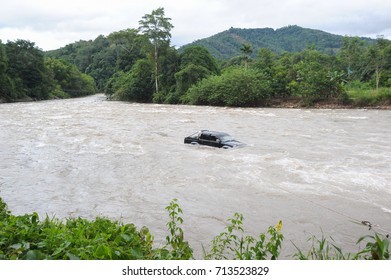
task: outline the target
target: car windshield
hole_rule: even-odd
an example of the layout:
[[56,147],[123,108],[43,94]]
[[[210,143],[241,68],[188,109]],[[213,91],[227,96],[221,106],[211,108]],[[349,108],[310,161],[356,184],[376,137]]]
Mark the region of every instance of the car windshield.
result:
[[228,135],[223,135],[218,138],[220,138],[222,142],[233,141],[234,139],[232,136]]
[[191,135],[187,137],[191,138],[198,138],[199,132],[196,132]]

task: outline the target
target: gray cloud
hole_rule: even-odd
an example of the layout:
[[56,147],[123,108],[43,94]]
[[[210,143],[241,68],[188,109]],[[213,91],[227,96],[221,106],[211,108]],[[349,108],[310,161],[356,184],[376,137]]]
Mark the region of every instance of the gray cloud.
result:
[[171,17],[175,27],[172,31],[172,42],[177,46],[191,42],[197,39],[204,38],[232,27],[249,28],[258,28],[267,27],[278,28],[289,25],[299,25],[303,27],[314,28],[342,35],[369,36],[383,35],[391,40],[391,2],[382,0],[332,0],[324,1],[302,0],[191,0],[168,0],[164,1],[154,0],[143,1],[105,0],[60,0],[56,1],[42,0],[13,0],[2,6],[0,13],[0,37],[3,41],[12,40],[19,38],[31,40],[44,49],[54,49],[81,39],[87,40],[96,38],[100,34],[107,35],[112,32],[127,28],[138,28],[138,22],[143,15],[159,7],[165,7],[166,16]]

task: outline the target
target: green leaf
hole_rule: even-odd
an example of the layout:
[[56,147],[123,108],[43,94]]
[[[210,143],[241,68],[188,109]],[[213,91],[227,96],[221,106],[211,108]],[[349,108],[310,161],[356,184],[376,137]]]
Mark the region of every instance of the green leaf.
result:
[[81,259],[77,256],[73,254],[68,252],[67,254],[66,252],[66,256],[70,259],[68,260],[79,260]]

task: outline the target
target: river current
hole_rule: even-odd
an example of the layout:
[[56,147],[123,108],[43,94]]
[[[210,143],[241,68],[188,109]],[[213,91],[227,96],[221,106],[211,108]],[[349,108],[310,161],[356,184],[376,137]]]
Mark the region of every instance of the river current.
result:
[[[12,213],[18,215],[35,212],[42,216],[95,218],[101,216],[148,227],[155,237],[156,246],[164,242],[167,231],[168,214],[164,208],[176,197],[183,211],[185,239],[189,241],[198,258],[202,258],[202,245],[207,248],[212,238],[224,230],[228,218],[232,218],[235,212],[243,214],[245,234],[256,236],[282,219],[285,239],[281,258],[290,259],[295,251],[293,243],[304,249],[310,245],[307,239],[313,235],[331,237],[344,249],[357,252],[355,244],[358,238],[368,233],[368,229],[360,221],[369,221],[380,231],[391,232],[391,111],[382,110],[233,108],[144,104],[107,101],[102,94],[84,98],[25,103],[0,104],[0,196],[4,199]],[[248,145],[242,148],[228,150],[183,144],[183,138],[200,129],[208,129],[226,132]]]

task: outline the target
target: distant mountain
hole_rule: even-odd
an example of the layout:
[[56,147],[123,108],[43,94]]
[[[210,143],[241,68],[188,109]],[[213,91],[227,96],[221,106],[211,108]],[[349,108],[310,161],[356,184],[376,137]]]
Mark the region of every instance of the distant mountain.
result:
[[[260,28],[250,29],[232,28],[204,39],[197,40],[192,43],[182,46],[179,51],[187,46],[196,45],[202,46],[208,49],[213,56],[219,59],[229,59],[236,56],[241,55],[240,48],[245,44],[251,44],[253,51],[252,56],[256,56],[259,49],[264,48],[268,48],[277,53],[290,52],[299,52],[303,50],[308,46],[313,46],[318,50],[330,54],[336,53],[342,46],[343,36],[331,34],[323,31],[305,28],[294,25],[274,30],[271,28]],[[371,42],[376,40],[366,38],[361,39]]]

